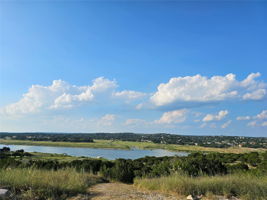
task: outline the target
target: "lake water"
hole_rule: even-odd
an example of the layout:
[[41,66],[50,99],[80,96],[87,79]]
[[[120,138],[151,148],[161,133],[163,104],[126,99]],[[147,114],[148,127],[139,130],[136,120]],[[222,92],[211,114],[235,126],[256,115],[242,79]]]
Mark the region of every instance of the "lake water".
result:
[[70,147],[61,147],[39,146],[17,145],[6,145],[0,144],[0,148],[3,148],[4,146],[8,147],[13,151],[17,150],[22,149],[27,152],[37,152],[48,153],[67,154],[73,156],[77,156],[94,157],[92,158],[98,157],[102,157],[107,159],[112,160],[119,158],[130,159],[135,159],[147,156],[154,156],[158,157],[165,156],[185,156],[189,154],[186,152],[173,152],[165,150],[159,149],[148,150],[136,149],[127,150],[113,149],[88,148]]

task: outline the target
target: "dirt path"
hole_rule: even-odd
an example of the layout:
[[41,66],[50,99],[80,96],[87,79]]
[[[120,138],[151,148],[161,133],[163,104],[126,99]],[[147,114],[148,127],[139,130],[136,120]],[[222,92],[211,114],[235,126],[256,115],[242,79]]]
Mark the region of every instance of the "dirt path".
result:
[[[181,197],[163,194],[158,192],[146,191],[141,190],[132,185],[125,184],[121,183],[103,183],[95,185],[87,190],[87,195],[81,195],[68,199],[69,200],[186,200],[186,197]],[[229,199],[222,196],[213,196],[209,198],[203,198],[203,200],[240,200],[242,199],[233,198],[235,197]]]
[[90,194],[90,200],[177,200],[177,197],[172,196],[168,195],[165,195],[154,192],[145,192],[138,189],[132,185],[130,185],[119,183],[104,183],[102,184],[98,184],[90,188],[88,191]]

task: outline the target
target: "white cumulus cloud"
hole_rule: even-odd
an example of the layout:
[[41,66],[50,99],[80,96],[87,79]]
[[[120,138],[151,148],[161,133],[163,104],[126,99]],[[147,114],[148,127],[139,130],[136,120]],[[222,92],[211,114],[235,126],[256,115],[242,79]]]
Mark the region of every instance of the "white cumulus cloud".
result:
[[113,90],[118,87],[117,86],[116,82],[114,81],[109,80],[102,77],[96,78],[98,79],[93,80],[93,84],[88,86],[82,86],[78,87],[76,86],[72,86],[71,90],[68,91],[68,93],[64,93],[60,96],[56,98],[50,108],[68,108],[79,102],[86,102],[91,101],[98,95],[102,93],[102,94]]
[[253,91],[249,93],[244,94],[243,97],[244,100],[259,100],[263,98],[266,94],[266,89],[260,89]]
[[100,77],[93,80],[91,85],[87,85],[81,86],[72,85],[64,81],[60,80],[54,80],[51,85],[47,86],[37,85],[32,85],[30,89],[23,96],[20,100],[14,103],[8,105],[2,108],[1,112],[8,115],[18,115],[31,113],[35,113],[41,111],[55,109],[66,109],[71,108],[85,102],[98,101],[96,100],[101,99],[107,102],[115,96],[122,97],[127,100],[128,99],[133,99],[140,98],[146,94],[140,92],[134,91],[116,91],[118,86],[116,81],[107,79],[103,77]]
[[214,115],[210,114],[208,114],[201,120],[205,122],[212,121],[218,121],[223,119],[229,112],[226,110],[222,110],[218,112],[219,113]]
[[261,73],[251,73],[247,78],[242,81],[236,80],[235,75],[231,73],[224,76],[214,76],[210,78],[205,77],[200,75],[180,77],[176,77],[172,78],[166,83],[161,83],[158,87],[156,92],[151,97],[151,101],[157,106],[164,106],[180,102],[194,102],[203,103],[233,99],[254,100],[258,100],[263,98],[266,94],[266,84],[260,81],[256,81],[255,78],[259,77]]
[[163,114],[160,119],[155,122],[157,123],[164,124],[179,123],[184,122],[186,118],[186,114],[187,110],[186,109],[182,109],[180,110],[176,110],[163,113]]
[[47,108],[54,104],[54,100],[72,88],[72,86],[65,82],[61,80],[54,80],[50,86],[34,85],[28,90],[28,92],[23,95],[22,100],[21,98],[18,102],[11,104],[10,104],[3,108],[4,113],[9,114],[19,114],[32,113],[40,111],[41,108]]

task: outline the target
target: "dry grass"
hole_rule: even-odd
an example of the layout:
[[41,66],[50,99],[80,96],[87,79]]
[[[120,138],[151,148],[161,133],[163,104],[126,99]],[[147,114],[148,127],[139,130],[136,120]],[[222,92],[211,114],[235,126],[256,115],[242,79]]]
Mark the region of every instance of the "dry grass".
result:
[[136,179],[135,184],[137,187],[152,190],[156,190],[168,193],[174,193],[178,195],[200,194],[209,195],[211,194],[216,195],[222,195],[227,196],[231,195],[236,196],[242,199],[251,200],[266,200],[267,194],[267,176],[256,177],[251,175],[241,174],[229,175],[223,176],[205,177],[201,177],[193,178],[183,175],[176,174],[172,176],[166,177],[147,179]]
[[32,169],[0,169],[0,185],[9,188],[13,193],[18,194],[24,199],[63,199],[69,196],[75,195],[79,193],[84,193],[89,186],[101,181],[100,178],[86,173],[79,173],[71,169],[52,171]]

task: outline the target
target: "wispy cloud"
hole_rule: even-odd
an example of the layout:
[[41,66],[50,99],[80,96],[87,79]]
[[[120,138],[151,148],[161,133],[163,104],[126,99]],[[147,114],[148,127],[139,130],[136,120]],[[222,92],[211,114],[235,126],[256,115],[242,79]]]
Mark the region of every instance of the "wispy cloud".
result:
[[254,116],[249,117],[249,119],[253,119],[252,121],[248,122],[248,124],[246,125],[253,127],[260,126],[258,127],[263,126],[261,127],[267,126],[267,110],[264,110],[262,111],[258,114]]
[[201,120],[205,122],[214,121],[218,121],[223,119],[229,112],[226,110],[222,110],[217,113],[219,114],[213,114],[215,115],[211,114],[208,114]]
[[220,126],[222,127],[220,128],[224,128],[223,129],[228,127],[231,123],[233,121],[229,120]]
[[239,116],[235,119],[239,121],[244,120],[250,120],[252,118],[249,116]]
[[111,126],[115,120],[116,119],[116,115],[112,114],[107,114],[103,116],[98,120],[97,119],[97,124],[100,126]]

